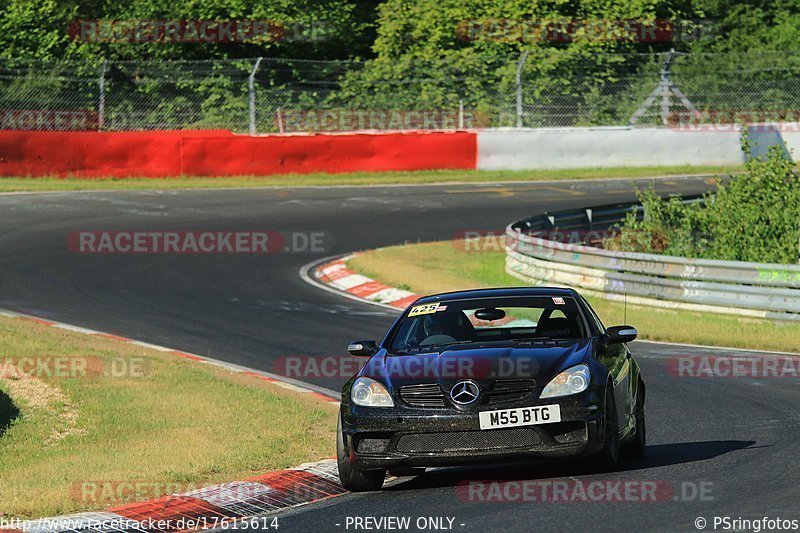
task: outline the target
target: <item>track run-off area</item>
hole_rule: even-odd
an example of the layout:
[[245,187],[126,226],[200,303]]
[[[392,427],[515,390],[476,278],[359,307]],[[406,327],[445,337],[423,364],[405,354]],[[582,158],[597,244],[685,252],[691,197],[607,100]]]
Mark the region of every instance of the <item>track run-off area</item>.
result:
[[[635,200],[634,181],[640,189],[653,184],[659,193],[695,194],[709,190],[713,183],[707,176],[651,180],[609,180],[484,184],[404,186],[279,188],[236,190],[82,192],[0,195],[0,307],[169,347],[276,374],[287,357],[345,356],[349,340],[380,338],[398,312],[346,299],[307,284],[297,274],[303,265],[327,257],[396,244],[452,239],[467,231],[502,230],[508,223],[542,212]],[[516,531],[579,529],[626,529],[694,531],[701,525],[713,531],[715,518],[799,520],[800,392],[797,379],[708,379],[676,376],[668,371],[668,361],[675,356],[754,355],[744,352],[638,342],[631,347],[641,364],[647,384],[648,452],[644,459],[625,463],[617,473],[594,473],[584,461],[435,469],[418,478],[391,483],[381,493],[349,494],[279,514],[280,531],[340,531],[393,530],[408,525],[405,530]],[[285,238],[286,248],[269,253],[120,254],[82,253],[75,248],[75,234],[98,232],[276,232]],[[316,386],[338,391],[346,377],[311,375],[304,380]],[[622,498],[608,502],[580,496],[580,489],[622,491]],[[624,492],[657,486],[655,501]],[[561,491],[555,501],[540,496],[555,487]]]

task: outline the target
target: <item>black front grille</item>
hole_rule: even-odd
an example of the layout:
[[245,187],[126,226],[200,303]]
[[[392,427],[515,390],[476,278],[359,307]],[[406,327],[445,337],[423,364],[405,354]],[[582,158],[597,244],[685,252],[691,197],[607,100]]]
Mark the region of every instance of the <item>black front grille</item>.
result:
[[[489,390],[482,393],[481,403],[492,405],[511,403],[524,399],[534,391],[535,385],[534,380],[497,380]],[[399,390],[400,396],[406,404],[415,407],[446,407],[445,394],[436,383],[403,386]]]
[[511,428],[494,430],[407,434],[399,438],[396,447],[397,452],[410,453],[441,453],[534,447],[542,444],[542,437],[535,428]]
[[493,405],[519,401],[523,399],[534,391],[534,382],[531,380],[511,380],[505,381],[497,380],[487,394],[488,398],[488,404]]
[[445,407],[444,395],[439,386],[435,384],[423,384],[404,386],[399,389],[399,393],[404,402],[411,406],[418,407]]

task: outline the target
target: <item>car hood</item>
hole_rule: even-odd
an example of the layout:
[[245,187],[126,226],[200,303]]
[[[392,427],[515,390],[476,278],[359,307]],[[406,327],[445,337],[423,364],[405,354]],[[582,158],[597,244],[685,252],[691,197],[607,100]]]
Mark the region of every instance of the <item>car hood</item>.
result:
[[425,353],[409,355],[392,355],[381,349],[362,369],[360,375],[379,380],[394,389],[407,385],[437,383],[445,388],[468,378],[480,384],[488,384],[498,380],[533,380],[536,386],[542,386],[563,370],[583,362],[591,352],[591,340],[583,339],[549,345],[485,347],[455,346],[437,353]]

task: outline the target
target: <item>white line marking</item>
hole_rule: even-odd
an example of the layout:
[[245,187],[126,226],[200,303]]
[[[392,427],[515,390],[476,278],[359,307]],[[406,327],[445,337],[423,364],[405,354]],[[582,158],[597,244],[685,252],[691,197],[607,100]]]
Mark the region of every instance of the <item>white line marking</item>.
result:
[[[271,378],[278,384],[289,385],[308,392],[317,392],[336,401],[340,399],[340,393],[333,390],[294,379],[252,368],[173,348],[161,346],[122,337],[122,341],[162,352],[178,352],[187,354],[200,359],[198,362],[211,364],[225,369],[239,373],[245,372]],[[98,331],[48,319],[43,319],[35,316],[4,309],[0,309],[0,315],[10,318],[26,318],[51,321],[50,326],[89,335],[111,335],[118,338],[118,335]]]
[[739,351],[743,352],[767,354],[782,355],[800,355],[798,352],[787,352],[762,350],[743,348],[718,346],[698,345],[683,343],[671,343],[667,342],[642,339],[634,342],[646,343],[670,346],[676,346],[696,348],[701,348],[711,350]]

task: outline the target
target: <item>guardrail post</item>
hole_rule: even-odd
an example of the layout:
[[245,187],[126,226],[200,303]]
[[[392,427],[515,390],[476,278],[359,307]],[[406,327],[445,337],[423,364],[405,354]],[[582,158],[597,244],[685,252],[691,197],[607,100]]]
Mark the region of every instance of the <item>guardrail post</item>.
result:
[[250,74],[248,79],[249,99],[249,127],[250,135],[256,135],[256,113],[255,90],[255,85],[254,81],[255,75],[263,58],[262,57],[258,57]]

